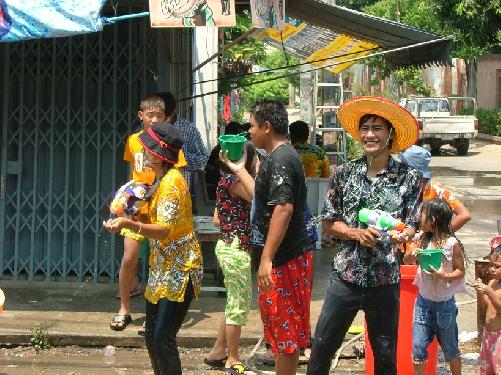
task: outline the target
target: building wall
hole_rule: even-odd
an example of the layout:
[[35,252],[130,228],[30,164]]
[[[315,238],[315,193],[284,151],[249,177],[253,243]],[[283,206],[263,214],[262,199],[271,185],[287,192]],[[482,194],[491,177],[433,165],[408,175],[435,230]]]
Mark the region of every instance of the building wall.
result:
[[477,73],[477,102],[479,108],[489,108],[487,109],[501,108],[501,54],[492,54],[480,58],[478,62]]
[[[217,143],[218,111],[218,101],[217,96],[218,84],[217,80],[218,76],[218,58],[212,58],[218,51],[218,27],[202,27],[194,29],[193,42],[192,59],[193,69],[197,67],[211,58],[211,60],[202,67],[193,72],[193,92],[196,97],[192,102],[194,106],[194,122],[201,135],[203,141],[208,153]],[[196,82],[205,82],[200,84]]]
[[[424,81],[427,85],[432,87],[434,91],[433,95],[442,96],[467,96],[466,63],[461,59],[452,59],[452,66],[434,66],[426,68],[422,70],[422,76]],[[344,89],[354,96],[361,95],[386,95],[390,89],[393,93],[397,93],[397,85],[396,80],[392,77],[378,83],[380,85],[371,86],[371,80],[375,75],[371,76],[370,68],[363,64],[356,64],[343,73],[344,81]],[[410,95],[414,93],[411,88],[401,87],[400,96]]]
[[466,96],[467,92],[466,67],[464,60],[454,58],[452,61],[452,66],[438,66],[429,67],[423,70],[423,78],[427,85],[433,87],[436,96]]

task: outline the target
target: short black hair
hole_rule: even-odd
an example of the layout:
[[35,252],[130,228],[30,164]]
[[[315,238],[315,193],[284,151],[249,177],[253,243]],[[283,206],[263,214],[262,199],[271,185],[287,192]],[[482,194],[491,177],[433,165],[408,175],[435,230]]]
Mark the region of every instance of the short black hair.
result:
[[165,110],[166,116],[170,116],[175,110],[177,105],[177,102],[172,92],[168,91],[166,92],[162,92],[157,94],[159,97],[163,99],[165,106]]
[[383,117],[375,114],[367,114],[363,116],[362,116],[359,121],[359,128],[365,123],[369,121],[370,120],[374,121],[378,118],[381,118],[387,126],[389,132],[393,127],[393,126],[390,121]]
[[248,122],[241,124],[241,131],[244,132],[244,131],[246,132],[245,136],[249,141],[250,139],[250,133],[249,135],[250,123]]
[[292,143],[301,142],[305,142],[308,140],[309,136],[309,128],[307,123],[303,121],[299,120],[294,122],[289,125],[289,130],[290,138]]
[[225,127],[224,135],[225,134],[233,134],[235,135],[241,133],[242,130],[241,127],[240,123],[233,121],[231,122],[229,122]]
[[165,103],[163,99],[163,98],[158,95],[149,95],[140,100],[139,110],[141,111],[152,110],[159,110],[166,111],[165,107]]
[[288,135],[288,114],[286,109],[283,103],[279,101],[275,100],[264,100],[255,103],[255,104],[252,108],[250,113],[254,118],[260,127],[264,126],[264,122],[268,121],[271,125],[275,134],[280,135]]

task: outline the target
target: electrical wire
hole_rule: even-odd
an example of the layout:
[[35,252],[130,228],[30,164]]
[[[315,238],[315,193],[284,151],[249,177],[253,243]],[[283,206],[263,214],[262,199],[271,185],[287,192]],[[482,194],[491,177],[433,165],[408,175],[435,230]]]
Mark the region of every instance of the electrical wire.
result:
[[[317,67],[299,72],[295,72],[273,77],[259,81],[246,84],[236,85],[231,88],[241,88],[251,86],[257,84],[271,81],[296,75],[298,74],[310,72],[339,65],[362,60],[377,56],[382,56],[390,53],[435,43],[449,39],[449,37],[445,37],[443,38],[435,39],[430,41],[422,42],[404,46],[378,52],[364,56],[352,58],[326,65],[321,67]],[[185,98],[180,99],[179,101],[184,101],[219,93],[219,91],[211,91],[206,93],[195,95]],[[334,56],[326,59],[328,60],[337,58],[342,56]],[[310,64],[310,62],[305,63],[291,65],[299,65]],[[219,81],[223,80],[218,78],[210,81],[218,80]],[[270,71],[276,70],[279,68],[267,70]],[[288,67],[283,67],[280,69],[284,69]],[[264,73],[267,71],[262,71],[260,73]],[[197,82],[196,84],[202,82]],[[243,75],[249,74],[247,73]]]
[[[375,48],[366,49],[333,56],[325,58],[294,64],[292,64],[280,67],[266,69],[255,72],[251,72],[234,75],[229,78],[218,78],[207,80],[200,81],[196,81],[192,84],[199,84],[211,82],[216,81],[222,81],[233,80],[236,78],[241,78],[249,76],[267,73],[274,72],[290,68],[300,67],[302,66],[330,60],[357,54],[364,52],[368,52],[379,49],[379,47],[373,47]],[[327,66],[324,66],[319,68],[321,69]],[[298,74],[297,72],[293,74]]]

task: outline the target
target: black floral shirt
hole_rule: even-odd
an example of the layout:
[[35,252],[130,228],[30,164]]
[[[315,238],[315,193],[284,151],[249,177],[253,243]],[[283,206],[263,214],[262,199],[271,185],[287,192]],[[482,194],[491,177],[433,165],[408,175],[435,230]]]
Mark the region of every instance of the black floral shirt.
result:
[[240,243],[240,249],[251,252],[251,248],[250,204],[242,198],[230,194],[229,189],[238,182],[238,178],[233,174],[223,173],[216,189],[216,206],[220,223],[220,239],[230,245],[233,241],[235,236],[238,236]]
[[[358,220],[358,213],[362,208],[377,209],[385,211],[404,222],[409,227],[418,229],[422,187],[420,181],[421,173],[408,167],[390,157],[387,167],[378,173],[374,179],[368,179],[367,174],[367,159],[364,157],[358,160],[344,164],[338,167],[332,176],[323,211],[324,219],[331,222],[342,221],[350,227],[359,228],[368,227]],[[333,262],[333,271],[338,273],[342,279],[363,287],[372,287],[397,283],[400,281],[399,263],[397,255],[398,250],[386,235],[372,248],[362,246],[358,241],[346,241],[336,240],[338,249]]]

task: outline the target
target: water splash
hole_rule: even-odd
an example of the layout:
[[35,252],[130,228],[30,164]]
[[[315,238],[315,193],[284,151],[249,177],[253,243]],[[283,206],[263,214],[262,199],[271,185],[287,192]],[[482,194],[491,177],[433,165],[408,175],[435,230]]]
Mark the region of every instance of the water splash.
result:
[[306,226],[307,230],[309,230],[319,225],[323,221],[327,219],[328,218],[328,214],[320,214],[322,215],[314,216],[308,223],[307,221]]

